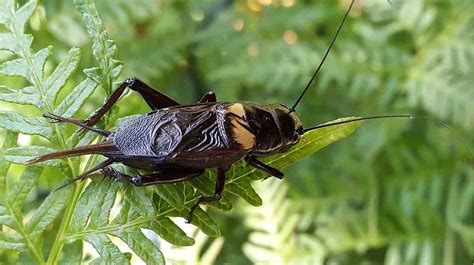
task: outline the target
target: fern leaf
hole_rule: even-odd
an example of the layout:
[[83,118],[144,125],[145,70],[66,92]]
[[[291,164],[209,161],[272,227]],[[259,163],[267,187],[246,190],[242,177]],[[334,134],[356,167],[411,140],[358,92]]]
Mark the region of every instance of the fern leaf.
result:
[[[18,135],[19,134],[12,131],[8,131],[5,135],[3,143],[2,148],[0,151],[0,193],[2,194],[6,194],[6,176],[10,166],[10,162],[5,158],[5,155],[4,150],[8,149],[16,145]],[[0,196],[0,202],[4,202],[4,200],[3,196]]]
[[38,106],[41,104],[41,100],[39,96],[35,93],[34,88],[35,87],[27,87],[19,89],[14,89],[8,88],[4,86],[0,86],[0,100],[13,103],[25,105],[29,105]]
[[24,42],[20,45],[17,45],[17,41],[15,39],[15,35],[12,33],[0,33],[0,50],[6,50],[14,53],[21,56],[22,51],[21,48],[24,47],[30,47],[33,40],[32,36],[28,35],[27,35],[20,41]]
[[28,167],[23,173],[20,178],[20,181],[12,189],[8,191],[7,196],[5,200],[5,204],[17,220],[21,220],[22,218],[21,210],[25,201],[27,194],[33,189],[40,174],[43,168],[40,167]]
[[[25,147],[18,147],[10,148],[5,150],[5,160],[12,163],[21,164],[27,164],[27,161],[39,156],[54,152],[55,150],[51,148],[40,146],[29,146]],[[61,164],[57,161],[53,160],[51,161],[47,161],[41,164],[43,165],[52,166],[58,166]]]
[[[141,216],[143,217],[152,216],[155,211],[151,200],[144,196],[144,190],[128,186],[123,187],[124,198],[120,213],[111,221],[109,221],[112,208],[121,185],[108,179],[92,182],[81,197],[71,223],[71,232],[78,234],[85,234],[84,239],[92,244],[103,258],[107,258],[118,250],[116,246],[107,238],[107,234],[121,238],[140,258],[147,262],[158,264],[164,263],[164,259],[158,247],[146,237],[140,229],[139,225],[129,225],[130,222],[136,222],[135,218]],[[145,229],[146,224],[142,224]],[[107,229],[108,225],[112,229]]]
[[80,59],[80,50],[77,48],[72,48],[65,57],[59,64],[53,72],[44,82],[44,100],[46,100],[48,105],[53,105],[57,95],[61,88],[63,88],[66,83],[71,77],[75,71]]
[[30,237],[36,240],[40,237],[48,226],[52,223],[61,212],[66,205],[69,195],[72,191],[71,187],[68,187],[53,193],[45,199],[26,225],[26,231]]
[[[191,243],[190,239],[176,226],[172,224],[168,217],[173,216],[187,217],[190,208],[196,200],[197,195],[193,190],[196,182],[192,181],[192,187],[187,183],[157,185],[154,189],[157,195],[152,206],[143,189],[120,183],[120,190],[123,195],[123,199],[120,212],[113,220],[109,222],[111,208],[119,190],[117,184],[104,179],[91,183],[82,195],[75,212],[68,241],[76,240],[82,238],[88,241],[89,235],[105,234],[119,236],[133,249],[135,243],[131,237],[131,231],[138,231],[137,227],[150,229],[171,242],[187,245]],[[327,145],[352,133],[360,123],[336,126],[308,133],[303,140],[288,153],[270,158],[268,162],[278,167],[283,167],[311,154]],[[231,176],[229,183],[234,183],[235,188],[228,188],[241,197],[259,197],[250,185],[250,179],[264,178],[263,174],[258,177],[252,176],[253,169],[248,168],[242,169],[242,165],[236,165],[236,170],[230,170]],[[220,236],[219,227],[214,222],[201,208],[197,208],[192,223],[197,226],[204,232],[210,236]],[[204,183],[200,186],[213,187],[213,174],[206,173],[202,178]],[[175,231],[172,236],[165,230],[168,226]],[[148,255],[144,252],[142,258],[147,259]],[[138,245],[136,251],[143,251]]]
[[104,27],[97,11],[93,0],[75,0],[75,5],[79,11],[83,14],[84,21],[88,32],[93,42],[92,51],[96,59],[99,64],[99,68],[92,68],[84,71],[88,77],[100,84],[107,94],[111,93],[113,80],[117,79],[122,69],[122,63],[114,58],[117,49],[114,41],[109,39],[108,38],[108,34]]
[[69,117],[73,116],[79,109],[83,104],[88,97],[93,93],[97,85],[90,79],[86,79],[75,87],[61,103],[55,108],[54,113],[60,116]]
[[26,117],[20,114],[12,112],[0,112],[0,127],[10,130],[26,134],[35,134],[40,135],[46,138],[51,138],[53,131],[49,124],[42,118],[38,117]]
[[91,264],[106,264],[108,261],[113,260],[118,263],[123,264],[130,264],[129,257],[120,251],[120,249],[104,234],[99,234],[97,235],[90,235],[86,237],[86,240],[92,244],[99,254],[100,258],[92,261]]
[[2,249],[11,250],[20,251],[24,250],[25,246],[26,245],[22,242],[22,238],[18,236],[15,236],[9,235],[3,232],[0,232],[0,248]]
[[155,222],[151,222],[150,226],[151,230],[156,232],[160,237],[174,245],[179,246],[192,246],[196,241],[192,238],[187,236],[185,232],[170,219],[168,218],[164,218],[159,221]]

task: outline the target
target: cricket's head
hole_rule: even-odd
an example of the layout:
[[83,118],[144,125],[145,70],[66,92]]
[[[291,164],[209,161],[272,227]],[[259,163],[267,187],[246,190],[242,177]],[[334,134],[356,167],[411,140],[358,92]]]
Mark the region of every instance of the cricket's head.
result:
[[275,118],[279,124],[282,137],[282,141],[284,145],[293,145],[299,142],[300,137],[304,132],[304,128],[299,116],[296,111],[294,111],[289,108],[285,106],[280,104],[279,106],[274,108]]

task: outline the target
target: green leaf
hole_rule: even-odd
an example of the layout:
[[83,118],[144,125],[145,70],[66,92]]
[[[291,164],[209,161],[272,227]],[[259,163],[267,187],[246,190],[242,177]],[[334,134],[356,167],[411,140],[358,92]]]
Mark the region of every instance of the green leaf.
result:
[[[199,207],[198,206],[194,212],[193,217],[191,223],[196,226],[200,229],[206,234],[211,237],[217,237],[221,235],[221,232],[219,227],[206,212]],[[190,209],[185,209],[182,211],[180,211],[180,216],[186,218],[188,218],[189,213]]]
[[15,60],[7,61],[0,65],[0,74],[10,76],[18,76],[23,77],[27,79],[29,79],[29,74],[27,61],[23,59],[13,59]]
[[35,186],[38,178],[41,174],[43,169],[40,167],[35,166],[31,166],[26,168],[20,177],[20,180],[8,191],[7,195],[6,202],[9,206],[10,209],[14,212],[18,219],[20,219],[22,210],[26,197]]
[[124,200],[128,202],[135,212],[136,212],[141,216],[147,217],[148,216],[156,216],[156,211],[152,202],[146,195],[146,190],[141,187],[137,187],[126,183],[121,183],[120,187],[124,197]]
[[15,226],[14,221],[8,210],[5,206],[0,205],[0,224],[7,225],[5,226],[13,227]]
[[49,55],[50,51],[53,48],[50,46],[48,47],[40,50],[36,53],[33,55],[32,60],[31,71],[30,69],[29,75],[27,79],[33,84],[37,84],[39,79],[39,82],[43,81],[43,77],[44,67],[46,60]]
[[57,191],[53,191],[44,201],[36,211],[33,216],[28,222],[26,226],[26,232],[30,234],[30,237],[35,238],[39,237],[44,231],[58,216],[67,203],[69,195],[74,190],[69,186],[61,189]]
[[104,178],[98,188],[97,193],[98,195],[95,199],[96,204],[93,210],[90,221],[89,227],[92,228],[100,227],[109,224],[110,209],[111,210],[115,200],[117,191],[119,190],[118,183],[110,179],[106,179]]
[[9,235],[4,232],[0,231],[0,249],[7,250],[13,250],[20,251],[24,250],[25,246],[26,245],[22,242],[22,238],[18,236]]
[[64,247],[63,254],[59,263],[59,264],[78,265],[82,264],[83,248],[83,242],[82,240],[78,240],[70,244],[66,244]]
[[101,81],[104,75],[101,67],[91,67],[93,68],[84,69],[84,74],[90,79],[94,81],[97,85],[101,85]]
[[[97,251],[101,257],[102,261],[107,261],[108,264],[112,259],[115,264],[130,264],[129,258],[116,247],[108,237],[104,234],[99,234],[97,235],[90,235],[85,238],[88,242],[92,244]],[[98,263],[94,262],[94,264],[105,264],[101,262]]]
[[[206,173],[198,177],[194,178],[193,177],[190,181],[193,187],[203,194],[210,195],[210,194],[214,194],[215,190],[215,185],[217,178],[215,173],[208,170]],[[210,205],[214,206],[220,209],[228,211],[232,209],[232,204],[228,198],[224,197],[220,200],[212,203]],[[227,189],[227,186],[224,188]]]
[[53,105],[56,98],[57,94],[60,90],[66,83],[71,77],[74,72],[75,71],[80,59],[80,49],[76,48],[72,48],[68,53],[66,57],[61,61],[54,71],[45,81],[43,85],[45,92],[45,99],[49,105]]
[[112,235],[116,236],[123,240],[134,252],[148,264],[165,264],[165,261],[163,255],[157,246],[147,238],[144,236],[142,231],[137,227],[133,228],[125,229],[120,229],[112,231]]
[[44,118],[40,117],[26,117],[20,114],[12,112],[0,112],[0,127],[13,131],[18,132],[25,134],[34,134],[42,136],[49,139],[52,135],[52,129]]
[[155,221],[150,222],[149,229],[150,229],[157,233],[160,237],[174,245],[181,246],[190,246],[194,244],[194,239],[187,236],[185,232],[170,219],[168,218],[162,218]]
[[237,179],[236,181],[228,183],[226,186],[226,190],[231,193],[232,193],[241,197],[246,201],[253,206],[258,206],[262,205],[262,200],[255,190],[252,187],[249,180],[247,179]]
[[86,25],[87,31],[92,39],[93,44],[92,49],[94,55],[99,65],[99,67],[88,69],[84,71],[88,77],[100,84],[107,94],[110,94],[112,87],[112,83],[119,75],[122,69],[122,63],[114,58],[116,51],[116,46],[114,41],[109,39],[107,32],[100,18],[93,0],[75,0],[74,3],[77,9],[82,13],[84,21]]
[[[10,131],[7,131],[5,135],[3,143],[2,148],[0,151],[0,194],[5,194],[6,192],[6,177],[10,164],[5,158],[4,150],[8,149],[16,145],[18,136],[18,133]],[[2,201],[3,201],[4,197],[0,195],[0,205]]]
[[157,185],[154,187],[155,192],[164,200],[174,208],[180,210],[184,209],[185,207],[185,200],[183,192],[183,188],[178,188],[179,183],[174,183],[172,184],[167,184]]
[[18,30],[20,30],[20,33],[23,33],[23,29],[25,28],[25,24],[27,21],[31,16],[35,10],[37,5],[37,1],[35,0],[31,0],[25,4],[17,11],[15,15],[16,19],[15,18],[16,28]]
[[[43,155],[57,151],[48,147],[38,146],[26,146],[24,147],[18,147],[10,148],[5,151],[5,159],[10,162],[20,164],[27,164],[27,161],[37,157]],[[56,166],[60,165],[60,162],[56,160],[50,160],[40,163],[48,166]]]
[[18,76],[23,77],[29,81],[33,84],[37,84],[37,78],[41,83],[43,76],[43,71],[44,65],[49,54],[51,47],[49,47],[41,50],[34,54],[31,60],[31,65],[23,58],[16,59],[9,61],[7,61],[0,65],[0,74],[11,76]]
[[133,208],[128,201],[123,201],[121,207],[119,214],[112,220],[111,225],[122,225],[126,224],[129,220],[133,220],[135,218],[139,216],[138,214]]
[[0,23],[6,25],[10,23],[11,16],[10,15],[11,10],[15,10],[14,0],[1,0],[0,2],[0,6],[3,8],[0,8]]
[[21,47],[30,47],[33,40],[32,36],[30,35],[24,35],[24,37],[19,41],[23,42],[19,46],[16,39],[15,40],[15,35],[12,33],[0,33],[0,50],[7,50],[13,52],[18,55],[21,55],[22,52]]
[[87,31],[93,42],[93,46],[92,47],[94,55],[101,66],[103,65],[105,59],[104,55],[109,54],[110,47],[107,46],[107,41],[108,35],[102,22],[97,11],[94,1],[90,0],[75,0],[74,3],[76,7],[81,13],[84,17],[84,21],[86,24]]
[[[109,224],[104,221],[98,226],[88,226],[74,231],[71,238],[86,237],[90,234],[103,233],[113,234],[118,229],[130,229],[148,223],[147,227],[159,234],[164,239],[177,244],[191,244],[188,238],[175,224],[170,232],[166,230],[171,227],[172,221],[166,216],[173,216],[188,217],[190,207],[196,202],[196,195],[192,187],[185,183],[176,183],[172,185],[156,185],[154,190],[157,195],[157,217],[147,214],[154,211],[145,196],[145,190],[125,184],[121,184],[124,197],[121,210],[118,216]],[[272,157],[270,163],[282,167],[313,153],[327,145],[348,135],[355,130],[359,123],[330,127],[306,134],[301,142],[287,153]],[[263,173],[257,177],[250,175],[253,170],[238,164],[230,171],[232,177],[226,187],[231,192],[243,197],[255,206],[261,204],[261,200],[250,185],[250,180],[264,177]],[[217,224],[212,220],[208,214],[198,207],[194,213],[192,223],[201,229],[206,234],[214,237],[220,235],[220,230]],[[90,192],[98,187],[95,181],[85,191],[80,201],[101,201],[107,191],[94,191],[94,194],[101,194],[101,198],[96,198]],[[83,207],[79,204],[78,209],[82,210],[80,224],[87,223],[89,208],[101,207],[94,204]],[[212,191],[213,184],[212,177],[208,171],[207,175],[201,176],[206,183],[207,188],[201,188],[206,191]],[[158,218],[156,223],[151,222],[150,218]],[[283,157],[288,158],[288,162],[283,161]],[[95,222],[92,217],[90,223]],[[134,224],[129,226],[129,222]]]
[[84,103],[87,98],[93,93],[97,85],[93,81],[89,79],[85,79],[85,80],[78,84],[59,105],[54,111],[54,113],[60,116],[66,117],[70,117],[74,115],[80,108]]
[[[99,200],[99,193],[97,192],[100,187],[99,186],[101,180],[97,181],[92,181],[81,195],[76,207],[75,207],[72,219],[70,226],[70,230],[74,232],[80,231],[86,228],[88,224],[89,218],[97,204],[97,200]],[[101,197],[103,194],[100,194]]]
[[34,87],[27,87],[20,89],[16,90],[8,88],[4,86],[0,86],[0,100],[13,103],[27,105],[40,106],[41,102],[40,98],[36,92],[37,91],[33,91]]

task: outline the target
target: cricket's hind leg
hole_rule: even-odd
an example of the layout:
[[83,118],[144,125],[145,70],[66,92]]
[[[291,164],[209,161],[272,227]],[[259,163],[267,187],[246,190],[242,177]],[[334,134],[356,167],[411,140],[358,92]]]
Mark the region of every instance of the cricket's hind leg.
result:
[[108,131],[87,125],[85,121],[79,119],[62,117],[52,113],[46,113],[42,115],[44,117],[52,120],[52,122],[65,122],[74,124],[80,126],[81,128],[89,130],[105,136],[109,136],[112,132]]
[[217,98],[215,93],[212,91],[210,91],[203,95],[202,98],[197,102],[200,103],[213,103],[217,102]]
[[[144,174],[130,175],[122,173],[110,167],[104,167],[102,171],[106,177],[110,177],[120,181],[130,183],[136,186],[144,186],[162,183],[174,183],[174,182],[187,180],[200,175],[204,173],[205,169],[193,169],[187,168],[183,169],[169,169],[161,172],[157,172],[149,174]],[[200,196],[198,200],[191,208],[189,215],[187,219],[187,223],[191,222],[194,211],[201,203],[206,203],[218,200],[222,197],[225,181],[225,170],[218,170],[218,180],[216,184],[216,190],[214,195],[210,196]]]
[[92,126],[98,122],[112,107],[116,103],[127,88],[139,93],[149,106],[152,110],[156,110],[168,107],[180,105],[175,100],[151,87],[137,78],[131,78],[126,80],[120,85],[114,91],[100,108],[95,111],[85,122],[87,125]]

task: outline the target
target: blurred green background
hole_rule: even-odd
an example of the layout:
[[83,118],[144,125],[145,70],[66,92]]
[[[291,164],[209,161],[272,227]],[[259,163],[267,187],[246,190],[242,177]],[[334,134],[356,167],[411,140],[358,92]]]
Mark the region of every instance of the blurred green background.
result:
[[[270,180],[255,184],[264,201],[262,207],[254,208],[239,201],[230,213],[209,209],[222,227],[223,238],[209,239],[196,231],[197,246],[181,248],[163,245],[163,253],[168,260],[193,264],[211,262],[236,264],[271,263],[388,264],[470,264],[474,261],[474,176],[471,154],[449,129],[424,120],[387,120],[366,123],[352,136],[286,169],[285,181]],[[246,100],[291,105],[303,88],[323,55],[350,1],[302,0],[191,1],[125,0],[101,0],[96,3],[111,38],[117,41],[118,58],[124,62],[123,79],[136,76],[183,103],[193,103],[208,91],[215,91],[219,101]],[[298,111],[305,125],[309,126],[342,117],[381,114],[410,113],[432,117],[450,123],[472,149],[474,126],[474,2],[469,0],[433,1],[414,0],[406,1],[358,0],[317,81],[300,105]],[[41,3],[26,29],[35,37],[34,50],[53,44],[55,56],[58,62],[73,45],[83,51],[79,70],[94,65],[90,41],[80,17],[70,1],[46,0]],[[140,96],[129,93],[119,104],[119,116],[149,112]],[[105,95],[98,88],[76,117],[85,118],[102,103]],[[40,180],[45,191],[57,186],[63,179],[59,171],[50,178]],[[21,86],[19,79],[0,77],[0,83],[15,87]],[[1,110],[20,110],[18,106],[1,102]],[[41,139],[22,137],[23,145],[34,144]],[[84,75],[76,75],[69,89],[84,79]],[[22,113],[36,112],[22,106]]]

